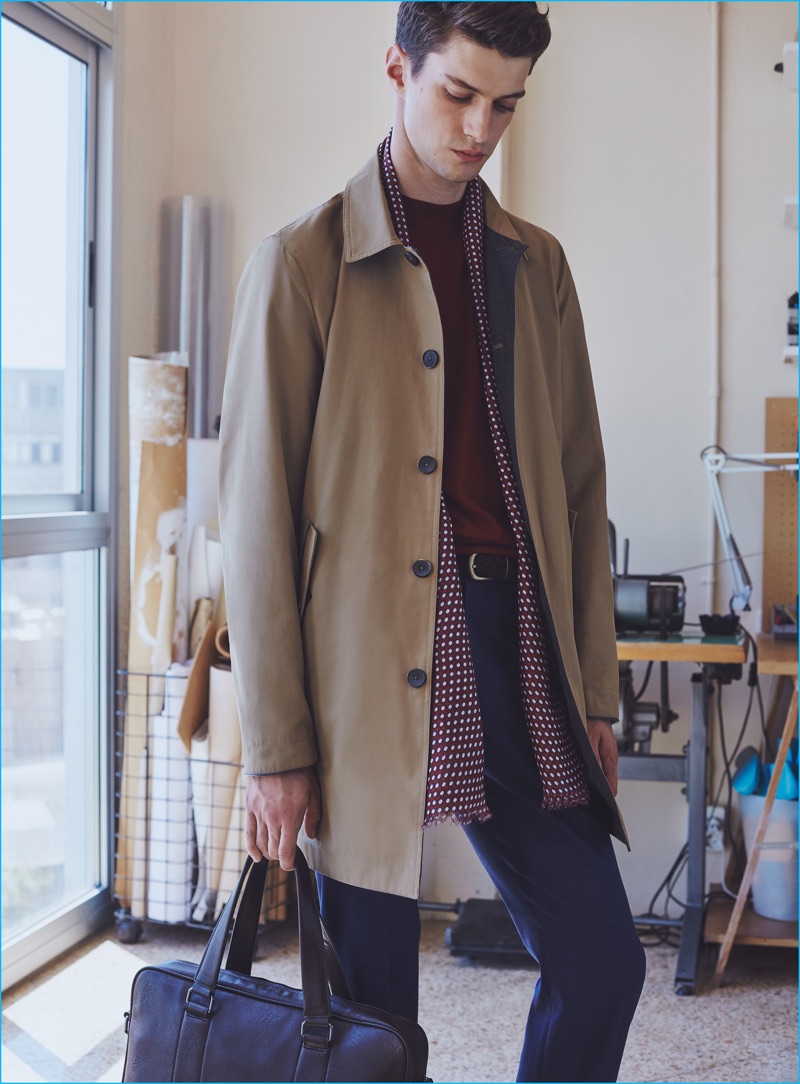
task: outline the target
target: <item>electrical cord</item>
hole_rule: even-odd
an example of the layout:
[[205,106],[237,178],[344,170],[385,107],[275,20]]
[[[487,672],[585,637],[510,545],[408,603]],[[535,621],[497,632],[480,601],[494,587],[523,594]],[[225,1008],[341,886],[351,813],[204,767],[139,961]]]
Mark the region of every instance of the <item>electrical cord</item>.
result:
[[635,693],[633,698],[635,702],[639,702],[644,694],[648,686],[653,667],[653,662],[651,659],[648,663],[642,683],[638,693]]
[[[749,632],[743,629],[753,655],[748,671],[748,684],[750,691],[744,716],[732,750],[728,755],[722,701],[722,686],[718,682],[716,701],[717,717],[724,768],[721,779],[712,803],[712,808],[717,807],[727,784],[725,803],[724,838],[730,848],[740,874],[744,868],[743,856],[731,830],[733,802],[733,776],[732,769],[744,739],[755,701],[759,706],[762,733],[768,753],[772,753],[766,730],[763,700],[757,667],[758,655],[757,643]],[[671,901],[685,911],[686,903],[676,897],[674,889],[688,861],[688,846],[684,845],[650,901],[647,911],[633,918],[644,948],[665,944],[674,947],[680,946],[672,927],[648,924],[648,919],[658,919],[661,923],[671,918],[669,907]],[[736,897],[736,893],[729,889],[725,880],[724,864],[721,871],[722,891],[707,892],[704,898],[705,905],[713,899]],[[635,699],[639,699],[647,686],[652,666],[650,662],[642,686]],[[658,901],[663,894],[665,900],[660,914],[656,909]],[[707,831],[711,820],[710,816],[706,822]]]
[[774,759],[776,754],[772,747],[767,730],[763,699],[758,671],[758,645],[756,640],[748,630],[741,628],[749,644],[753,657],[750,669],[749,684],[754,685],[759,706],[761,729],[768,761]]
[[[732,754],[728,756],[726,746],[724,718],[722,707],[721,685],[717,685],[717,714],[721,748],[724,766],[723,773],[713,805],[717,805],[724,786],[727,780],[726,812],[724,822],[724,835],[731,849],[739,874],[743,874],[745,863],[740,849],[737,845],[731,830],[732,816],[733,791],[731,766],[743,740],[753,703],[753,687],[752,680],[754,664],[751,664],[751,672],[749,682],[751,690],[747,709]],[[725,878],[725,868],[721,872],[722,887],[725,894],[736,896],[728,889]]]
[[[666,875],[652,897],[647,911],[633,918],[639,934],[640,941],[645,948],[664,944],[678,948],[679,940],[675,934],[675,929],[668,926],[655,925],[647,920],[656,919],[660,922],[669,921],[672,917],[669,912],[669,902],[673,901],[685,910],[685,903],[674,896],[674,888],[686,864],[688,857],[688,846],[684,844]],[[660,913],[656,911],[657,902],[660,896],[665,893],[665,899],[663,909]],[[643,930],[647,931],[647,941],[643,935]]]

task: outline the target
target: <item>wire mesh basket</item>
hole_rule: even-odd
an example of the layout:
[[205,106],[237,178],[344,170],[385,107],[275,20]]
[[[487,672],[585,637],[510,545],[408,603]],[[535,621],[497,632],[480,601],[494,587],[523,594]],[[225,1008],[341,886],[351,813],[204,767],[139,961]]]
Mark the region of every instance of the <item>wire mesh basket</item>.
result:
[[[141,920],[210,929],[238,880],[246,854],[244,847],[244,777],[239,759],[212,759],[207,724],[191,736],[179,735],[179,723],[189,674],[175,667],[165,674],[154,675],[123,670],[117,672],[115,744],[115,894],[118,905],[116,915],[118,935],[122,941],[136,941],[141,934]],[[261,916],[262,924],[281,922],[288,917],[292,886],[291,877],[274,864],[269,868]]]

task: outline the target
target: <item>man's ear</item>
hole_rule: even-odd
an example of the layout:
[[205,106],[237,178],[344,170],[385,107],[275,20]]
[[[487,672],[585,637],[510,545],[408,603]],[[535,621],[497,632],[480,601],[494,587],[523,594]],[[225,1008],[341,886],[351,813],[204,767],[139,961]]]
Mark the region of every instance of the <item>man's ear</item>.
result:
[[403,96],[407,86],[407,81],[410,76],[410,61],[407,54],[398,44],[394,43],[387,49],[385,69],[388,79],[393,89],[398,95]]

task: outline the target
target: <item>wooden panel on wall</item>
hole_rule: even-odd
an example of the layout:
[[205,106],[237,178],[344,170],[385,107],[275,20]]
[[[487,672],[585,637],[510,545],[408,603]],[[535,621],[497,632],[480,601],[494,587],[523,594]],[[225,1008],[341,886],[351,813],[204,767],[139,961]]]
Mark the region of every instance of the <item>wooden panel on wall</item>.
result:
[[[797,562],[798,558],[797,506],[798,496],[797,476],[794,472],[766,472],[765,480],[762,630],[770,633],[772,629],[772,605],[777,604],[795,604],[798,590]],[[765,452],[792,452],[798,448],[798,403],[796,398],[766,398]]]

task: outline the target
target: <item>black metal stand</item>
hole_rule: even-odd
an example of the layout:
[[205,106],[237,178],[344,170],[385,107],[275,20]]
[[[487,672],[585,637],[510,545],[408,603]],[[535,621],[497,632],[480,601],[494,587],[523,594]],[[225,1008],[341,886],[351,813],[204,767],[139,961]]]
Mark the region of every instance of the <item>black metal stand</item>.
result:
[[619,778],[624,779],[675,782],[683,782],[688,804],[686,896],[686,907],[682,918],[670,923],[680,928],[680,941],[675,978],[675,993],[682,996],[694,994],[697,980],[698,961],[703,938],[705,875],[705,840],[706,804],[708,708],[717,664],[703,664],[700,672],[692,675],[690,740],[684,747],[683,755],[658,755],[647,753],[621,754],[619,760]]

